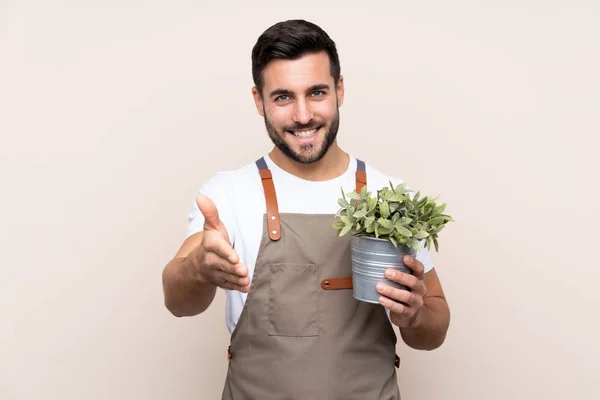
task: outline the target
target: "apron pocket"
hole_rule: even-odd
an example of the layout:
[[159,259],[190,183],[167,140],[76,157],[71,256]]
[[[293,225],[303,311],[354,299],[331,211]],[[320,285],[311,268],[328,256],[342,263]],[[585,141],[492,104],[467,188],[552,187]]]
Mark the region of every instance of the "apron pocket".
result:
[[318,276],[318,266],[314,264],[280,263],[269,264],[270,279],[269,298],[269,321],[268,334],[275,336],[291,336],[295,337],[310,336],[318,336],[318,298],[320,286]]

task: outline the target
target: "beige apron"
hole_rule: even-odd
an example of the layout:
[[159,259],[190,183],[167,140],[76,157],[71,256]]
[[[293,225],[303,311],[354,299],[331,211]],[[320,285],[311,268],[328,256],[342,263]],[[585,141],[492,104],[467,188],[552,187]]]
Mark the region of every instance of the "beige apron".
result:
[[[396,335],[382,305],[360,302],[352,297],[350,236],[338,237],[332,224],[335,220],[332,214],[279,214],[273,180],[263,158],[256,162],[262,179],[267,206],[262,237],[249,293],[239,320],[232,334],[229,350],[229,365],[222,400],[352,400],[400,400],[395,368],[400,364],[395,352]],[[357,192],[366,184],[365,163],[358,161],[356,176]]]

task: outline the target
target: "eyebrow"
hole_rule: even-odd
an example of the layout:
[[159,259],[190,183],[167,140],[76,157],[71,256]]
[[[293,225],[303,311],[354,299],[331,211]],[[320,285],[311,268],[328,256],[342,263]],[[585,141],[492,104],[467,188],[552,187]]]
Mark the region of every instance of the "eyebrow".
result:
[[[270,97],[277,96],[285,95],[289,95],[293,94],[290,90],[284,89],[276,89],[270,92]],[[307,93],[310,92],[327,89],[330,89],[329,85],[325,84],[318,84],[310,86],[307,90]]]

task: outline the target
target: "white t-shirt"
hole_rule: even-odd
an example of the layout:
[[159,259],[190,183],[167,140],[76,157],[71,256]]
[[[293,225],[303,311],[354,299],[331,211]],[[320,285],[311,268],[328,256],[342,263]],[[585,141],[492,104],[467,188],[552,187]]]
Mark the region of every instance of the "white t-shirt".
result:
[[[256,165],[254,161],[236,170],[220,172],[204,183],[198,192],[209,196],[216,206],[221,220],[227,229],[230,241],[240,258],[240,262],[248,267],[248,275],[252,278],[263,231],[263,222],[266,206],[262,182]],[[334,214],[340,209],[337,201],[341,196],[341,189],[348,193],[356,189],[356,180],[355,175],[357,163],[356,158],[350,154],[350,162],[345,173],[334,179],[316,182],[302,179],[279,168],[266,154],[265,161],[272,174],[280,213],[329,214]],[[247,294],[237,291],[226,290],[226,324],[229,331],[233,331],[244,306]],[[395,186],[405,182],[401,179],[386,175],[365,162],[368,189],[373,193],[391,182]],[[188,216],[189,224],[187,230],[187,237],[203,229],[204,218],[194,201],[192,209]],[[423,248],[417,252],[417,259],[423,263],[426,273],[434,267],[428,249]]]

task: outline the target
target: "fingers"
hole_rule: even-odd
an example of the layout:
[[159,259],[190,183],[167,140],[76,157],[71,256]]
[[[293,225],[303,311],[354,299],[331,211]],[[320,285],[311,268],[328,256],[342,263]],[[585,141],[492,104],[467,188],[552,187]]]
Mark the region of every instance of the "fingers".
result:
[[415,308],[402,304],[391,299],[383,296],[379,298],[379,303],[387,309],[396,314],[403,317],[410,317],[414,312]]
[[[221,271],[233,275],[241,277],[247,276],[248,271],[247,267],[238,262],[239,258],[235,251],[217,242],[212,245],[206,245],[205,250],[203,264],[212,269]],[[235,260],[235,262],[231,262],[231,260]]]
[[238,263],[234,264],[223,258],[219,256],[214,253],[207,253],[204,260],[204,264],[211,270],[220,272],[239,277],[246,277],[248,274],[248,269],[245,265]]
[[216,235],[210,231],[206,231],[203,237],[203,241],[202,245],[207,253],[213,253],[224,260],[228,261],[231,264],[237,264],[239,261],[239,257],[229,242],[219,235]]
[[221,287],[225,289],[238,291],[242,292],[247,293],[249,292],[249,288],[248,286],[244,286],[244,287],[238,285],[232,284],[228,282],[223,283],[225,284],[218,285]]
[[387,298],[382,296],[379,301],[382,306],[390,311],[390,317],[393,324],[401,328],[405,328],[417,325],[418,323],[421,308],[410,307],[399,303]]
[[222,271],[216,271],[213,275],[214,281],[214,285],[215,284],[226,289],[243,291],[244,292],[248,292],[250,281],[247,276],[243,277],[236,275],[226,273]]
[[231,290],[235,290],[245,292],[249,291],[250,280],[248,276],[248,268],[244,265],[239,263],[239,257],[229,242],[220,235],[220,233],[208,230],[204,232],[203,239],[201,245],[199,266],[201,275],[205,281],[222,288]]
[[203,215],[205,220],[204,225],[205,230],[209,229],[218,230],[220,226],[220,221],[217,208],[210,198],[201,194],[196,197],[196,203],[200,211]]
[[391,269],[386,269],[385,274],[386,278],[401,285],[406,286],[411,292],[419,294],[423,296],[426,294],[426,289],[424,284],[422,280],[411,274],[408,274],[397,270]]
[[[400,327],[406,327],[413,326],[424,304],[424,298],[427,293],[427,289],[422,278],[421,279],[414,275],[388,268],[385,272],[385,276],[390,280],[406,287],[406,289],[401,289],[390,286],[381,283],[377,285],[376,289],[381,295],[379,299],[380,304],[391,312],[390,316],[394,324]],[[412,265],[413,271],[417,270],[417,275],[419,272],[419,262],[415,260],[405,260]]]
[[250,280],[247,267],[242,264],[232,264],[213,253],[206,253],[201,262],[201,269],[200,273],[203,278],[203,281],[226,289],[243,291],[247,292],[250,284]]
[[391,286],[379,283],[376,288],[379,293],[386,297],[402,303],[411,307],[420,308],[423,304],[423,296],[417,294],[413,292],[406,290],[395,288]]
[[214,282],[215,285],[224,289],[231,290],[233,290],[248,293],[249,291],[249,286],[241,286],[224,280],[220,282]]
[[419,279],[423,279],[424,275],[424,265],[414,257],[407,255],[405,255],[403,259],[404,264],[413,271],[413,274]]

